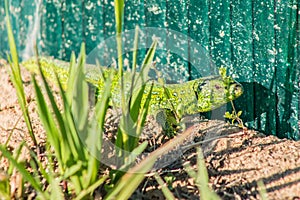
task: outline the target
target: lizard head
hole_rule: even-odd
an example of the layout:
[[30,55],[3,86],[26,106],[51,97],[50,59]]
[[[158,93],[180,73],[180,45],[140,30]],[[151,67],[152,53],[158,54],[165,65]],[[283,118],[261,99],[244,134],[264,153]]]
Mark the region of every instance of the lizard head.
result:
[[198,112],[205,112],[210,111],[223,105],[237,98],[242,95],[243,91],[243,89],[242,85],[232,79],[229,80],[231,81],[224,82],[223,78],[219,76],[215,76],[217,77],[212,77],[208,78],[195,80],[193,88],[195,95],[196,100],[197,102],[197,106]]

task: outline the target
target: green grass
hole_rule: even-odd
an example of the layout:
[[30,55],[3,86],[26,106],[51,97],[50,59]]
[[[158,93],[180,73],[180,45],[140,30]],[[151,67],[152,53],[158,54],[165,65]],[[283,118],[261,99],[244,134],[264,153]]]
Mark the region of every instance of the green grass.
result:
[[[57,76],[57,81],[63,106],[63,108],[60,108],[54,97],[53,92],[40,67],[39,73],[42,79],[42,84],[38,82],[34,73],[32,79],[36,96],[36,102],[40,119],[46,132],[46,153],[48,161],[47,165],[43,167],[43,163],[38,158],[37,154],[31,151],[32,160],[29,164],[33,172],[29,172],[25,163],[18,161],[19,155],[13,156],[7,149],[5,145],[0,145],[0,150],[3,156],[7,158],[10,162],[11,169],[17,169],[24,179],[24,181],[29,183],[36,190],[39,199],[47,199],[51,198],[62,199],[68,196],[77,199],[88,198],[92,198],[92,193],[110,177],[106,176],[99,176],[99,167],[101,163],[101,152],[104,121],[109,103],[112,74],[105,77],[105,90],[102,91],[101,98],[96,104],[91,118],[91,111],[89,107],[88,96],[88,85],[85,79],[84,71],[85,55],[85,47],[83,43],[77,63],[73,53],[70,62],[70,75],[67,85],[67,89],[65,92]],[[142,108],[139,107],[145,87],[141,87],[137,96],[124,97],[122,122],[118,133],[117,144],[126,150],[132,152],[136,155],[140,154],[145,148],[147,144],[138,145],[138,138],[141,132],[146,117],[150,99],[150,96]],[[27,108],[17,52],[7,11],[7,28],[11,53],[8,57],[12,72],[11,77],[15,86],[24,117],[31,136],[36,146],[37,145],[35,137]],[[123,171],[114,171],[112,177],[120,177],[111,181],[113,186],[109,190],[113,193],[116,189],[115,184],[125,184],[124,180],[119,180],[122,176],[127,174]],[[152,61],[154,55],[156,43],[155,42],[144,60],[142,71],[146,71]],[[133,78],[131,91],[133,91],[133,85],[139,84],[142,85],[145,77],[141,74]],[[7,179],[3,179],[0,185],[5,192],[2,196],[10,197]],[[125,167],[121,170],[129,170],[132,163],[126,163],[127,157],[123,157]],[[128,132],[134,132],[134,137],[124,140],[124,137],[129,136]],[[133,181],[130,187],[137,188],[139,183]],[[136,51],[133,62],[134,69],[136,69],[136,58],[137,54]],[[137,28],[134,48],[137,49],[137,37],[138,30]],[[60,184],[64,182],[67,188],[62,189]],[[132,193],[126,192],[122,195],[130,196]],[[36,52],[37,63],[39,63],[38,52]],[[125,122],[133,120],[130,126]],[[54,168],[56,162],[58,169]],[[6,10],[8,9],[6,1]]]
[[208,183],[209,179],[208,178],[208,174],[206,169],[203,155],[201,150],[198,146],[197,151],[197,169],[195,170],[188,164],[185,165],[185,169],[189,176],[193,178],[197,187],[200,192],[200,197],[201,199],[220,200],[220,196],[219,198],[216,193],[211,190],[211,188],[209,188]]
[[17,91],[17,95],[19,104],[21,108],[26,125],[29,133],[35,145],[37,145],[37,142],[35,136],[33,132],[32,124],[30,122],[30,117],[27,106],[28,106],[26,100],[24,89],[22,82],[22,79],[20,70],[19,65],[18,54],[15,42],[11,25],[8,12],[8,4],[7,0],[5,1],[6,19],[5,17],[6,23],[9,45],[11,55],[7,55],[8,61],[10,65],[10,70],[8,70],[10,74],[11,80],[13,84]]
[[[141,72],[136,75],[138,40],[138,28],[137,26],[133,46],[132,75],[131,92],[127,97],[122,88],[122,115],[115,145],[132,154],[127,155],[120,151],[118,155],[122,160],[123,166],[117,170],[110,170],[109,175],[103,175],[105,171],[100,171],[102,140],[104,132],[104,123],[111,96],[111,81],[113,73],[103,77],[105,89],[102,90],[101,97],[91,111],[88,99],[88,85],[85,79],[84,69],[85,57],[85,47],[83,43],[77,62],[73,53],[70,60],[70,76],[65,91],[57,76],[57,81],[59,89],[59,95],[62,101],[62,108],[60,107],[48,82],[40,67],[39,74],[43,82],[37,82],[36,75],[32,74],[32,80],[36,96],[36,102],[40,120],[46,132],[46,148],[45,152],[47,163],[43,163],[38,153],[33,151],[23,142],[14,154],[9,151],[6,144],[0,146],[1,155],[0,160],[4,157],[10,161],[10,169],[6,172],[0,173],[0,196],[4,199],[10,199],[10,193],[9,178],[12,174],[13,170],[17,170],[21,175],[25,183],[29,183],[32,188],[36,191],[38,199],[63,199],[67,198],[78,199],[93,199],[93,192],[108,183],[106,199],[128,199],[145,178],[145,173],[150,171],[158,157],[171,150],[178,144],[186,139],[182,136],[178,136],[156,150],[137,165],[133,162],[138,155],[142,153],[147,146],[147,141],[139,145],[139,138],[147,116],[151,92],[142,107],[140,106],[144,92],[148,72],[153,60],[156,47],[156,41],[152,44],[142,64]],[[12,81],[16,90],[20,106],[30,135],[35,145],[37,144],[26,102],[15,41],[9,19],[7,1],[6,2],[6,21],[10,50],[9,60]],[[220,199],[208,186],[208,176],[201,152],[198,150],[198,163],[196,171],[190,165],[186,166],[186,171],[195,181],[199,189],[201,198],[206,199]],[[119,55],[118,64],[121,77],[123,72],[122,47],[121,36],[123,16],[124,2],[115,0],[116,25],[118,43],[117,47]],[[166,199],[174,199],[174,196],[164,181],[159,175],[155,173],[155,178],[161,187]],[[28,148],[31,158],[27,164],[19,159],[23,148]],[[39,56],[36,50],[36,59],[39,64]],[[167,184],[171,185],[172,179],[166,180]],[[26,198],[23,193],[17,198]],[[143,86],[136,90],[135,85]],[[19,186],[21,191],[25,184]],[[187,135],[192,131],[188,128]],[[61,184],[67,186],[62,189]],[[135,90],[137,95],[132,95]]]

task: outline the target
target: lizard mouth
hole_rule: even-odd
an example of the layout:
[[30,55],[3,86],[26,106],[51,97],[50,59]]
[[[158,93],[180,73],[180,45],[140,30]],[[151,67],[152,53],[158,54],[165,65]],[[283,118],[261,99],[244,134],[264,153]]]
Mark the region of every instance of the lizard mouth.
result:
[[238,83],[235,83],[231,85],[230,88],[230,99],[233,100],[237,98],[242,95],[244,90],[243,89],[242,85]]

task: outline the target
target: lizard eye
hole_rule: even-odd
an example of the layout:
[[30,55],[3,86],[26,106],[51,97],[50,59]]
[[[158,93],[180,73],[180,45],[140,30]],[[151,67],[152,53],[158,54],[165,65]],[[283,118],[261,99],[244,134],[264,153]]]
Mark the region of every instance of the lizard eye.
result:
[[221,86],[216,84],[215,87],[216,90],[218,90],[222,88]]

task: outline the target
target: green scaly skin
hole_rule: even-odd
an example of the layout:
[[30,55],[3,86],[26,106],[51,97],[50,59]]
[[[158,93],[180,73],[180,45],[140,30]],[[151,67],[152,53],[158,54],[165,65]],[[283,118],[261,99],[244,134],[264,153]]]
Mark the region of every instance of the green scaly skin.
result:
[[[243,92],[242,86],[229,77],[227,79],[227,85],[221,76],[214,76],[212,77],[206,77],[197,79],[180,84],[162,84],[155,82],[152,90],[149,113],[153,114],[160,110],[166,110],[178,112],[181,116],[210,111],[219,107],[234,99],[238,98]],[[55,70],[58,75],[61,82],[65,87],[68,77],[69,63],[42,57],[40,60],[41,67],[47,78],[53,81],[55,80],[53,70]],[[103,84],[101,72],[96,66],[90,65],[86,65],[86,80],[93,85],[94,85],[101,91],[103,88]],[[112,97],[113,105],[120,106],[120,88],[119,83],[120,77],[116,72],[112,81]],[[37,73],[38,69],[35,59],[31,59],[22,63],[22,65],[32,72]],[[129,72],[124,74],[125,91],[129,92],[130,85],[132,80]],[[152,84],[151,81],[146,83],[147,84],[143,98],[145,100]],[[104,75],[108,73],[111,70],[116,70],[112,68],[103,68]]]

